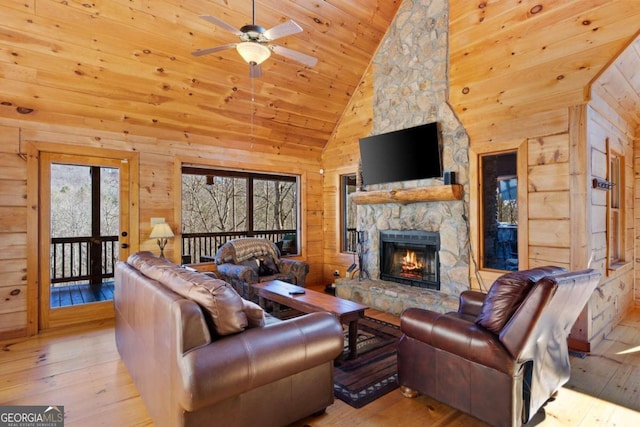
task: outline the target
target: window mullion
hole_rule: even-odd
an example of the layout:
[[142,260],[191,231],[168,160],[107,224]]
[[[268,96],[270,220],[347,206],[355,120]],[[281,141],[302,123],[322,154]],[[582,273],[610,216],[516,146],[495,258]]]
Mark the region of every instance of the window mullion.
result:
[[255,234],[254,227],[254,178],[250,175],[247,180],[247,230],[248,236],[252,236]]

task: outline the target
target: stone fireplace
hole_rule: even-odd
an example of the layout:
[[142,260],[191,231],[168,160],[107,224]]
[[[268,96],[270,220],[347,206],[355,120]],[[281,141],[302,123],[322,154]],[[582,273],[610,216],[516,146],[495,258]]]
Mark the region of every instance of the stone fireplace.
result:
[[[408,307],[422,307],[442,312],[457,309],[459,293],[470,288],[470,263],[467,215],[469,200],[468,196],[469,146],[468,135],[448,103],[448,2],[444,0],[418,0],[411,2],[403,2],[373,61],[373,82],[374,90],[372,135],[388,132],[437,121],[440,125],[443,148],[442,158],[444,170],[455,172],[457,182],[463,186],[462,198],[454,200],[422,200],[405,203],[390,201],[357,205],[358,229],[364,237],[361,244],[362,278],[341,279],[336,282],[338,296],[360,302],[373,308],[396,314]],[[416,231],[439,234],[440,245],[437,252],[439,288],[409,286],[389,280],[382,271],[380,257],[382,232],[391,231]],[[400,191],[443,186],[442,178],[420,180],[371,185],[361,191]]]

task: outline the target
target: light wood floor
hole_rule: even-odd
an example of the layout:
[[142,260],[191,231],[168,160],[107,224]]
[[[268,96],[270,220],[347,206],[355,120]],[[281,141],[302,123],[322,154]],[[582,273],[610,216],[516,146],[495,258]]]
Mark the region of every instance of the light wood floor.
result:
[[[114,339],[113,322],[108,321],[47,332],[28,340],[0,343],[0,405],[64,405],[66,417],[65,426],[144,426],[153,424],[117,352]],[[584,359],[572,358],[572,378],[559,394],[530,425],[549,426],[640,426],[640,314],[640,310],[636,310],[590,355]],[[337,399],[322,417],[305,419],[293,425],[297,427],[381,426],[485,426],[481,422],[426,397],[407,399],[396,390],[357,411]],[[367,315],[398,324],[398,319],[387,314],[371,311]]]

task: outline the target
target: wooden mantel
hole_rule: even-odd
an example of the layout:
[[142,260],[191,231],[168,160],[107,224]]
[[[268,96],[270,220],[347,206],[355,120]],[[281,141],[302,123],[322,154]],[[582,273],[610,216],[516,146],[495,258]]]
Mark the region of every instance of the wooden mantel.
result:
[[463,187],[460,183],[450,185],[441,185],[421,187],[405,189],[366,191],[358,191],[350,195],[351,199],[357,204],[370,204],[393,203],[406,204],[420,202],[445,201],[461,200],[463,193]]

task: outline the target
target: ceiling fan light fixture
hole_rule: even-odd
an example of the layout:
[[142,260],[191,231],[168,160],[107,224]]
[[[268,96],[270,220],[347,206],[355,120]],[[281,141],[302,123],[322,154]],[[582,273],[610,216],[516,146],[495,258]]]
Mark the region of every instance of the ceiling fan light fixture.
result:
[[268,47],[263,44],[256,42],[242,42],[237,44],[236,48],[238,52],[247,63],[252,64],[250,63],[260,64],[270,57],[271,51]]

